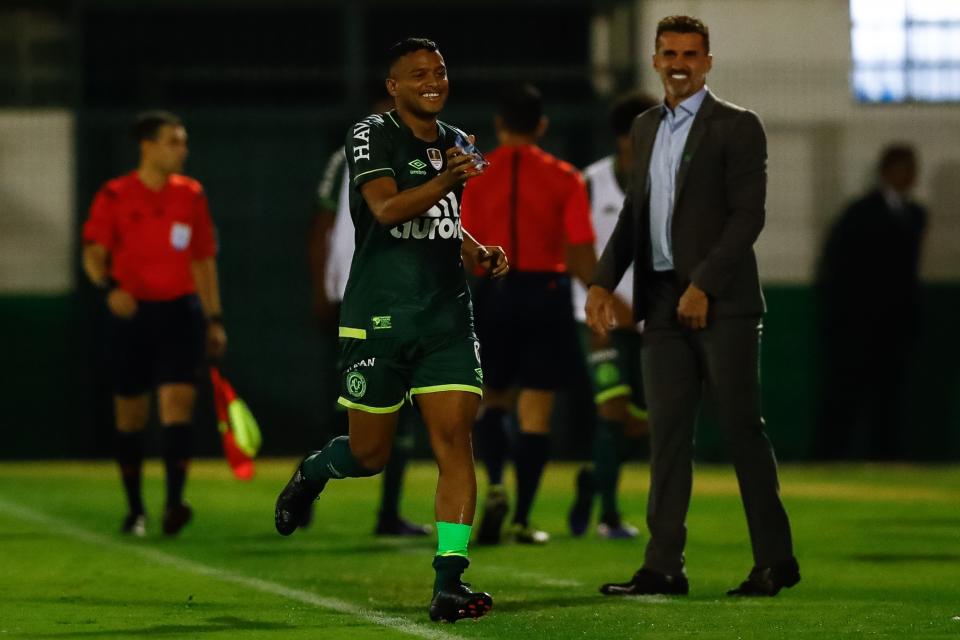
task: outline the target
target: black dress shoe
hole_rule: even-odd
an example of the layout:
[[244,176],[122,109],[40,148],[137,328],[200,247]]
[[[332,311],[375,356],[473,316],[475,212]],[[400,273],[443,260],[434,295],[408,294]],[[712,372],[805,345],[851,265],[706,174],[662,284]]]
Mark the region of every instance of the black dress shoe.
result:
[[600,586],[600,592],[605,595],[688,595],[689,587],[687,578],[682,575],[676,576],[664,574],[643,568],[636,572],[629,582],[621,583],[608,583]]
[[764,596],[771,597],[777,595],[782,588],[790,588],[799,582],[801,578],[798,564],[795,558],[791,558],[790,560],[770,567],[754,567],[745,581],[738,587],[727,592],[728,596],[760,597]]

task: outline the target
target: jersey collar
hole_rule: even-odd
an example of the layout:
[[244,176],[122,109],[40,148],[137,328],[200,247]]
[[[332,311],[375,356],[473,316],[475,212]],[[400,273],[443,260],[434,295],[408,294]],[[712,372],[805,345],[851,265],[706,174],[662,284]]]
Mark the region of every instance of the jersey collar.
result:
[[384,115],[386,121],[405,133],[412,138],[423,144],[437,144],[445,137],[445,127],[437,120],[437,137],[432,141],[425,141],[416,137],[412,131],[397,113],[395,108],[387,112]]

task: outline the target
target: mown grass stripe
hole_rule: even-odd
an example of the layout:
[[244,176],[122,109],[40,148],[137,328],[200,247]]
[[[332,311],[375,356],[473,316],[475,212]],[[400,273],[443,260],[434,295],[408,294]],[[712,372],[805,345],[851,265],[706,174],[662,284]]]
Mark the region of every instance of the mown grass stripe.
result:
[[360,607],[348,602],[289,587],[282,584],[251,577],[166,553],[151,547],[144,547],[118,541],[106,536],[76,526],[66,521],[0,498],[0,511],[20,519],[42,525],[57,534],[89,544],[130,553],[159,564],[261,592],[278,596],[320,608],[360,618],[373,624],[427,640],[453,640],[457,638],[438,629],[373,610]]

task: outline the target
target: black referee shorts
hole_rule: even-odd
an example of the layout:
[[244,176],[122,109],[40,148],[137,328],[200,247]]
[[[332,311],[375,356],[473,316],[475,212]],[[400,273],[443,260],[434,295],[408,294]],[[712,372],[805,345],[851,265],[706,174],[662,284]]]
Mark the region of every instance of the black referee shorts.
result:
[[109,312],[108,349],[113,391],[115,395],[124,396],[141,395],[160,385],[171,383],[197,384],[205,352],[205,321],[197,295],[188,295],[173,300],[160,302],[138,301],[137,312],[133,318],[126,320],[118,318]]
[[502,280],[481,280],[474,288],[477,333],[480,341],[484,384],[491,389],[502,390],[512,387],[547,390],[555,390],[569,385],[576,377],[581,358],[572,306],[570,277],[566,274],[542,272],[511,272]]

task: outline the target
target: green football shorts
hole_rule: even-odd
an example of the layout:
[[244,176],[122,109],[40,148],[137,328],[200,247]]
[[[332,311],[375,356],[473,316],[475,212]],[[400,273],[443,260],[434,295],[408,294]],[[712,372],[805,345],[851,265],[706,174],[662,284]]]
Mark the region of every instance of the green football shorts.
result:
[[448,334],[411,338],[387,338],[365,339],[350,337],[340,337],[340,349],[341,390],[338,403],[348,408],[373,413],[390,413],[399,411],[407,396],[446,391],[464,391],[482,395],[483,374],[481,366],[479,341],[471,329],[466,333]]
[[615,329],[608,334],[610,339],[608,344],[603,346],[594,345],[595,338],[588,327],[582,322],[579,326],[581,341],[593,388],[595,404],[599,405],[608,400],[625,396],[629,397],[629,411],[636,418],[643,419],[647,418],[640,361],[641,334],[627,329]]

